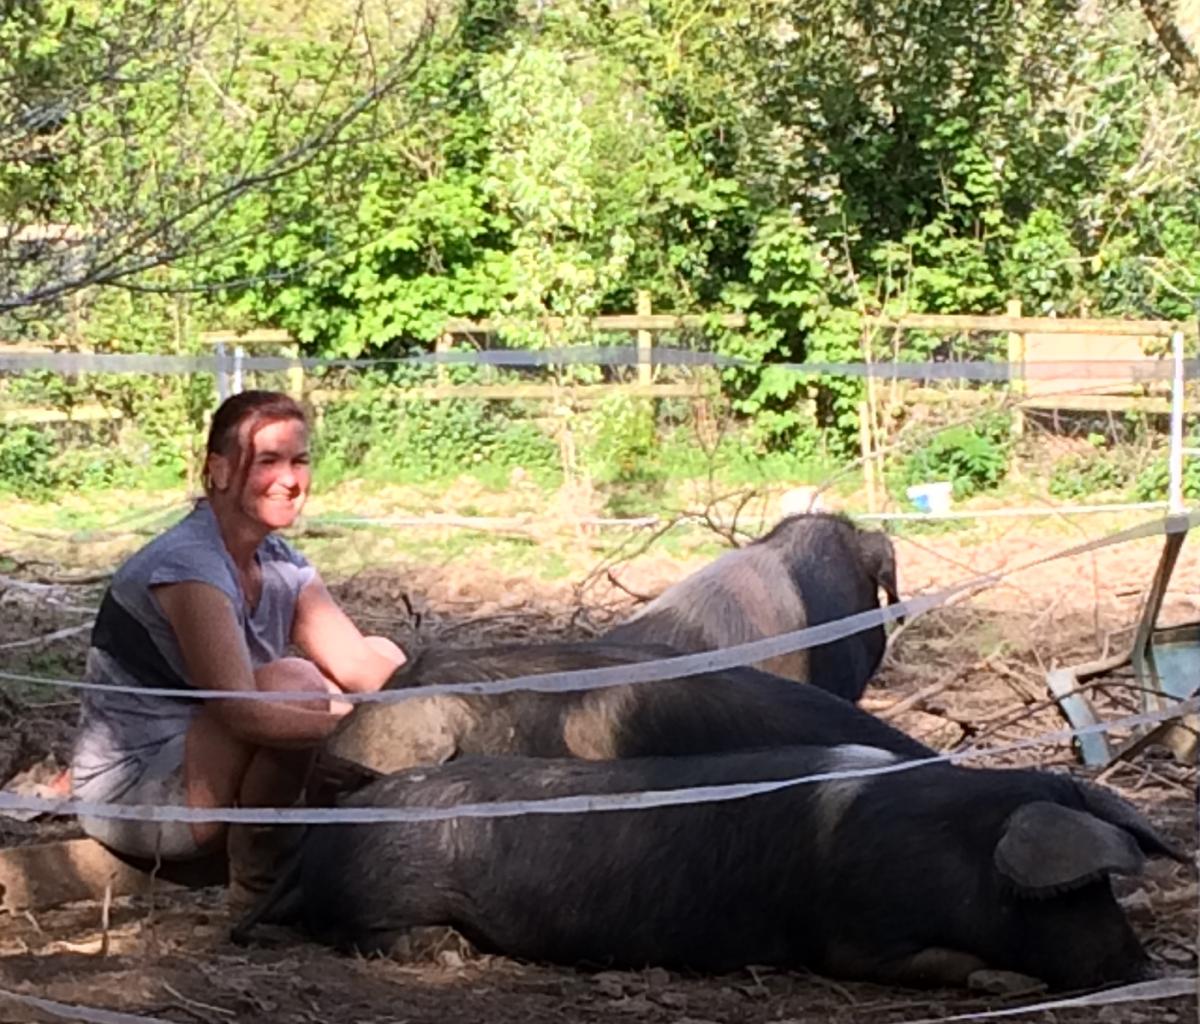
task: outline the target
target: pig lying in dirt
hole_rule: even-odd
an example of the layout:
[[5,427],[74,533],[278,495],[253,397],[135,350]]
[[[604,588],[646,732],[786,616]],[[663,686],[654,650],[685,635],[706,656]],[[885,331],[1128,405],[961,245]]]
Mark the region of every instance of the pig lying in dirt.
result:
[[[491,695],[433,695],[399,702],[362,704],[343,720],[323,746],[318,774],[336,779],[335,789],[353,785],[352,775],[363,769],[376,776],[420,764],[441,763],[463,754],[516,754],[535,757],[574,757],[596,760],[642,756],[694,754],[784,745],[857,743],[877,746],[907,757],[930,756],[932,750],[874,716],[814,687],[804,687],[752,668],[737,668],[673,680],[611,686],[596,690],[547,692],[525,691]],[[400,670],[387,685],[398,688],[483,680],[629,664],[678,654],[666,648],[621,644],[604,639],[589,642],[495,647],[481,650],[431,649]]]
[[[650,964],[720,972],[751,964],[805,967],[834,976],[915,985],[963,985],[976,970],[997,969],[1037,977],[1060,990],[1142,979],[1150,963],[1111,892],[1109,875],[1137,873],[1149,854],[1181,858],[1136,810],[1109,791],[1055,773],[958,768],[943,763],[864,777],[802,784],[735,800],[648,809],[311,828],[305,838],[297,876],[272,916],[301,921],[313,936],[347,950],[382,951],[415,926],[451,925],[484,950],[535,960],[639,968]],[[859,745],[783,748],[700,757],[657,757],[605,762],[479,757],[401,772],[376,781],[344,800],[346,806],[424,807],[610,792],[652,791],[895,766],[897,753]]]

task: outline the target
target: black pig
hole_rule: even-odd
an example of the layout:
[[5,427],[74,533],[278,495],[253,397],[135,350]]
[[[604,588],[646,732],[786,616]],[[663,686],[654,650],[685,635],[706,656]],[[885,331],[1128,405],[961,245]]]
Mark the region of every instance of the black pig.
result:
[[[651,964],[722,972],[749,964],[803,966],[834,976],[908,984],[961,984],[981,968],[1016,971],[1068,990],[1142,978],[1148,959],[1111,892],[1109,874],[1139,872],[1147,853],[1176,855],[1133,808],[1109,792],[1065,777],[1026,770],[979,770],[939,764],[861,778],[804,784],[730,801],[648,809],[365,825],[326,825],[308,831],[293,900],[311,934],[338,947],[366,952],[386,949],[410,927],[451,925],[484,950],[536,960],[639,968]],[[636,759],[610,762],[476,758],[403,772],[376,781],[344,801],[347,806],[421,807],[782,779],[896,763],[896,755],[876,748],[843,746],[832,748],[795,747],[704,757]]]
[[[655,755],[685,755],[784,745],[871,744],[907,757],[929,756],[932,750],[866,712],[813,687],[802,687],[754,668],[737,668],[680,679],[610,686],[589,691],[523,691],[486,695],[431,695],[398,702],[362,704],[346,717],[325,743],[319,760],[322,771],[365,769],[371,774],[386,774],[416,765],[443,762],[463,754],[511,754],[538,757],[574,757],[597,760]],[[619,644],[604,639],[590,642],[497,647],[480,650],[430,649],[399,670],[388,687],[414,687],[629,664],[678,653],[668,649]]]
[[[879,607],[879,589],[884,590],[889,604],[898,601],[895,556],[890,539],[881,532],[861,530],[844,516],[825,512],[786,517],[764,536],[742,548],[731,551],[664,591],[629,619],[607,632],[606,637],[617,642],[660,642],[684,653],[719,649],[828,622]],[[887,641],[883,625],[832,642],[764,660],[759,667],[785,677],[812,684],[848,700],[857,702],[882,659]]]

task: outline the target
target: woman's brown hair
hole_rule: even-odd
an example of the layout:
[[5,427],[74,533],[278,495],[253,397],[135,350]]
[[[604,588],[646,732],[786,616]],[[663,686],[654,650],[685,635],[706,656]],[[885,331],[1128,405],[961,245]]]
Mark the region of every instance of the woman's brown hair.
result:
[[[205,492],[210,493],[213,487],[208,461],[213,454],[228,457],[236,455],[234,463],[234,479],[243,476],[253,454],[254,436],[263,425],[281,420],[296,419],[308,427],[308,418],[298,402],[286,394],[262,390],[247,390],[231,396],[221,403],[213,416],[207,440],[205,461],[201,477]],[[248,423],[245,450],[239,450],[241,432]]]

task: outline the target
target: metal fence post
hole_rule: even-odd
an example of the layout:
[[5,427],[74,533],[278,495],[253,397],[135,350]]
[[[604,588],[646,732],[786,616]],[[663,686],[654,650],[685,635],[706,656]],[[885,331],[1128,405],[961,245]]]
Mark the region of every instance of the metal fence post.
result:
[[1175,515],[1186,511],[1183,496],[1183,454],[1184,386],[1184,343],[1182,331],[1176,331],[1172,336],[1173,375],[1170,433],[1169,464],[1168,514]]
[[228,398],[230,393],[226,373],[226,349],[223,341],[217,341],[214,346],[214,353],[215,367],[214,374],[218,399],[218,404],[223,403]]

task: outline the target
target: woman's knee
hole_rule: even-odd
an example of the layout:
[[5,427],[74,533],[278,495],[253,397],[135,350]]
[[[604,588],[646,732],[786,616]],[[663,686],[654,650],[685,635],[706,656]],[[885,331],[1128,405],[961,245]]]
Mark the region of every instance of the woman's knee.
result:
[[[310,692],[323,695],[338,691],[337,687],[321,673],[315,664],[306,659],[295,657],[284,657],[268,663],[254,670],[256,689],[262,692]],[[295,706],[323,710],[328,706],[325,700],[309,701],[298,701]]]
[[398,645],[388,638],[376,635],[365,636],[365,641],[372,649],[395,663],[398,668],[408,660],[405,654]]

